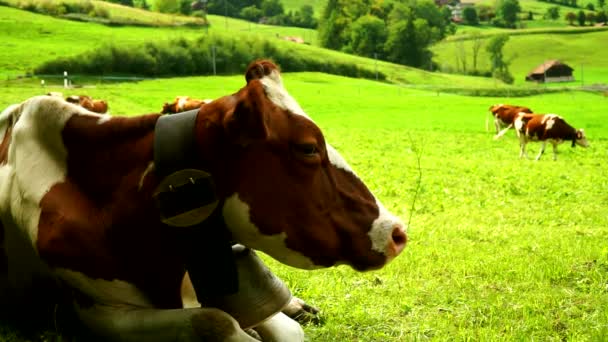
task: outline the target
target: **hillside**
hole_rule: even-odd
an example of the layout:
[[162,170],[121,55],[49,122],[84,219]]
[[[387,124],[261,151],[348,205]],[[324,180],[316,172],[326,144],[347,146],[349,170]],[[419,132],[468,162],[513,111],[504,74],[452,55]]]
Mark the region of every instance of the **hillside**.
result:
[[[574,76],[578,83],[590,84],[597,83],[608,83],[608,49],[597,49],[608,41],[608,30],[593,32],[578,33],[572,30],[556,31],[552,33],[539,33],[534,30],[519,30],[519,34],[511,35],[504,48],[505,59],[510,61],[510,70],[515,78],[515,85],[525,84],[525,76],[533,69],[544,61],[550,59],[558,59],[574,68]],[[464,41],[446,40],[434,46],[432,50],[435,54],[435,58],[444,70],[462,70],[462,66],[456,67],[457,55],[463,50],[467,61],[467,65],[470,71],[472,65],[474,40],[469,39]],[[478,58],[478,70],[490,70],[490,60],[488,54],[482,46]]]
[[157,27],[109,26],[93,23],[76,22],[33,13],[3,6],[0,6],[0,34],[5,37],[4,44],[9,47],[0,57],[0,72],[4,78],[25,74],[44,61],[63,56],[74,56],[110,43],[131,46],[136,46],[146,41],[167,41],[179,38],[192,39],[205,34],[245,35],[251,35],[271,40],[272,43],[290,49],[303,55],[308,55],[323,59],[330,63],[334,61],[349,63],[385,74],[388,80],[396,83],[447,86],[456,85],[475,88],[494,87],[494,82],[486,78],[439,74],[408,67],[346,54],[309,45],[285,42],[276,38],[304,29],[285,28],[273,26],[254,25],[244,21],[215,16],[209,16],[211,27],[207,32],[203,29],[185,26],[171,27]]

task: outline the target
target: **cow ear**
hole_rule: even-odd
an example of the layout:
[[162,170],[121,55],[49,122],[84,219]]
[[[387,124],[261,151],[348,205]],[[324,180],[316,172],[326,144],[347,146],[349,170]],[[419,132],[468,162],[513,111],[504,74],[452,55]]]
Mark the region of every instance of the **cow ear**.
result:
[[247,86],[248,90],[244,93],[239,95],[239,98],[233,111],[227,115],[224,121],[224,125],[229,137],[237,144],[245,145],[257,140],[261,140],[266,139],[269,133],[267,123],[267,116],[265,113],[268,108],[266,104],[266,97],[260,84],[259,87]]

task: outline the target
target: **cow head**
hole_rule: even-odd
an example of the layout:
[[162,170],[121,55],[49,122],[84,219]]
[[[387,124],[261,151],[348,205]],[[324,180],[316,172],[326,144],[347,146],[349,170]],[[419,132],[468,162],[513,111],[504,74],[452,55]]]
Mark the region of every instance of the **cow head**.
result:
[[233,95],[221,98],[202,107],[198,114],[196,125],[197,141],[202,158],[214,177],[219,197],[223,203],[221,210],[227,226],[235,240],[252,248],[260,250],[288,265],[308,269],[343,264],[348,264],[359,271],[380,268],[399,254],[405,246],[407,239],[403,223],[386,210],[333,147],[327,143],[321,130],[288,93],[283,86],[278,68],[270,61],[256,61],[249,66],[246,75],[247,85]]
[[582,129],[578,129],[576,132],[576,136],[572,143],[572,147],[576,146],[574,145],[579,145],[583,147],[589,147],[589,144],[584,133],[584,130]]

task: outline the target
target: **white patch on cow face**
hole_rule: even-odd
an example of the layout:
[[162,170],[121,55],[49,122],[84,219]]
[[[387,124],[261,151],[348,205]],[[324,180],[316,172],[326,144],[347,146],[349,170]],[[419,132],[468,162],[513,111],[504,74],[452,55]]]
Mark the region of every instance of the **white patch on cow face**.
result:
[[[577,144],[583,147],[589,147],[589,143],[585,136],[584,131],[583,129],[579,129],[577,132],[577,139],[575,140],[576,144]],[[578,136],[580,133],[580,138],[578,138]]]
[[260,80],[263,85],[266,95],[274,104],[281,108],[296,114],[304,116],[310,119],[296,101],[286,90],[283,85],[281,77],[278,71],[274,70],[270,74]]
[[[64,181],[66,174],[66,168],[67,152],[62,139],[61,133],[68,119],[75,113],[89,113],[85,109],[67,102],[59,98],[47,96],[39,96],[30,99],[18,106],[13,106],[2,114],[5,121],[11,115],[13,122],[12,143],[9,148],[7,164],[0,167],[0,211],[10,213],[18,227],[24,227],[32,243],[36,245],[40,212],[39,204],[42,198],[54,184]],[[20,203],[14,199],[21,199]]]
[[390,258],[396,257],[390,249],[392,242],[393,230],[398,226],[402,227],[404,234],[407,230],[401,220],[393,215],[376,199],[376,203],[379,209],[379,217],[372,223],[372,227],[368,234],[372,243],[372,250],[376,251],[385,255]]
[[222,211],[225,222],[233,237],[236,241],[246,246],[266,253],[284,264],[303,269],[309,269],[320,268],[308,258],[302,254],[287,248],[285,241],[286,237],[285,233],[278,234],[270,236],[262,234],[256,226],[251,222],[249,213],[250,209],[247,203],[243,202],[236,193],[225,200]]
[[177,107],[178,111],[182,111],[188,100],[188,97],[182,96],[184,97],[179,97],[178,104],[177,102]]

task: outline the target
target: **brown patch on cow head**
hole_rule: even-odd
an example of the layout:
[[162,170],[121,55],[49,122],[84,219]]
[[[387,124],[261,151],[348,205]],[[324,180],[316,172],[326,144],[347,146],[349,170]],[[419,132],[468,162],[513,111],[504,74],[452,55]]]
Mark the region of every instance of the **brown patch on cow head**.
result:
[[280,72],[280,68],[270,61],[266,60],[257,60],[251,63],[250,63],[248,67],[245,76],[247,84],[252,80],[256,79],[260,79],[270,74],[274,71]]
[[[383,208],[363,183],[349,168],[336,151],[327,144],[319,127],[303,113],[293,112],[300,107],[287,108],[289,104],[272,102],[271,98],[286,98],[287,93],[274,96],[272,87],[280,83],[272,72],[278,69],[266,62],[256,64],[248,70],[248,75],[254,75],[245,87],[232,96],[222,98],[202,107],[198,117],[197,130],[201,153],[207,161],[216,179],[219,195],[226,201],[223,209],[226,221],[237,241],[263,251],[283,262],[298,267],[307,268],[322,267],[345,263],[359,270],[378,268],[400,252],[406,239],[402,224]],[[209,148],[210,140],[221,140],[225,143]],[[266,76],[258,77],[272,74],[273,80],[266,82]]]

